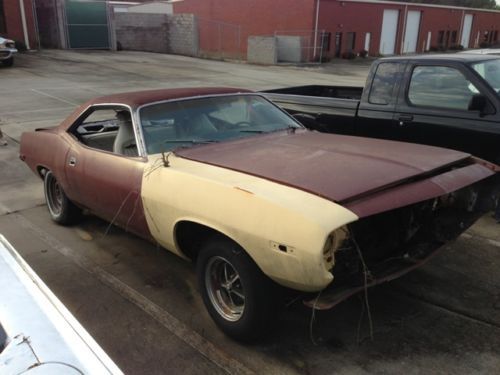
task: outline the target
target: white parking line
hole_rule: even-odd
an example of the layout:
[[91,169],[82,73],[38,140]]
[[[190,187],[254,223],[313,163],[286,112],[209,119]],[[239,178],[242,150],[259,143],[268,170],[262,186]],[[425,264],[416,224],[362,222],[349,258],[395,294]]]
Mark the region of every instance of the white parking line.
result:
[[61,102],[69,104],[74,106],[78,106],[80,104],[69,101],[60,98],[35,89],[31,89],[31,91],[38,93],[38,94],[46,96],[52,98]]
[[160,307],[114,276],[104,270],[93,262],[76,251],[66,246],[54,237],[47,233],[20,214],[12,214],[20,223],[23,227],[33,232],[42,240],[52,248],[70,259],[83,269],[94,276],[104,284],[138,307],[165,327],[179,339],[184,342],[220,368],[229,374],[252,374],[256,373],[217,347],[212,343],[191,329],[172,315]]

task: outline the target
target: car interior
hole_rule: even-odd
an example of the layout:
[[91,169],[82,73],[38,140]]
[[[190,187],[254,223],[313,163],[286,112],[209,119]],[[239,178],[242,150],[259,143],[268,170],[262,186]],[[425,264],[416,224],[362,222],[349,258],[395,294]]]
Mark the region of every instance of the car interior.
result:
[[128,110],[107,108],[105,109],[97,109],[92,112],[80,122],[75,131],[72,132],[78,139],[82,143],[89,147],[131,157],[135,157],[139,155],[132,123],[131,115]]

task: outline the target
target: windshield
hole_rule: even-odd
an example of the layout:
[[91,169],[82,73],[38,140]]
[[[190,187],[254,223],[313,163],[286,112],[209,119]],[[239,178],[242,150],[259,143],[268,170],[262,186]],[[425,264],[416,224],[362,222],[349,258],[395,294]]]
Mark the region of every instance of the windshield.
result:
[[200,144],[218,142],[250,136],[261,133],[267,133],[289,128],[300,128],[301,126],[292,118],[262,97],[255,95],[232,95],[206,98],[184,100],[161,103],[148,106],[141,109],[139,114],[145,142],[147,153],[152,154],[172,150],[179,147],[189,147]]
[[472,64],[472,66],[477,73],[494,89],[497,94],[500,94],[500,59],[496,59],[494,60],[490,60],[484,61],[477,63]]

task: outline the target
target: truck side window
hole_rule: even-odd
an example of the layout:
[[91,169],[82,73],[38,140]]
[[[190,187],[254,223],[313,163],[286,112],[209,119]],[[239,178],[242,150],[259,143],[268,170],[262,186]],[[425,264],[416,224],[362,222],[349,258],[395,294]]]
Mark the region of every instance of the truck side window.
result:
[[390,103],[393,96],[394,85],[398,82],[400,73],[400,63],[380,63],[378,66],[372,81],[372,85],[368,99],[369,103],[374,104],[386,105]]
[[408,99],[410,103],[416,106],[446,108],[444,109],[468,110],[469,101],[474,95],[480,92],[460,71],[452,67],[438,66],[416,66],[413,71],[408,91]]

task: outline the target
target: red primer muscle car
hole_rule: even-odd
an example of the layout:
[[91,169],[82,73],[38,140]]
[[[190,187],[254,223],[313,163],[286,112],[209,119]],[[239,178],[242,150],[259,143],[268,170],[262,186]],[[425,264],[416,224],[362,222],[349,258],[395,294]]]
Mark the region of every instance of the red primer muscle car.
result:
[[44,182],[47,205],[52,219],[63,225],[79,220],[82,208],[152,241],[175,253],[196,263],[201,294],[210,315],[225,333],[239,339],[257,338],[275,316],[276,292],[284,287],[303,292],[323,292],[314,304],[314,308],[328,308],[357,291],[398,276],[420,265],[447,241],[455,238],[475,221],[488,206],[488,182],[497,167],[462,152],[427,146],[314,132],[305,129],[291,117],[259,94],[232,88],[192,88],[125,93],[97,98],[84,104],[58,126],[24,133],[21,140],[20,157]]

